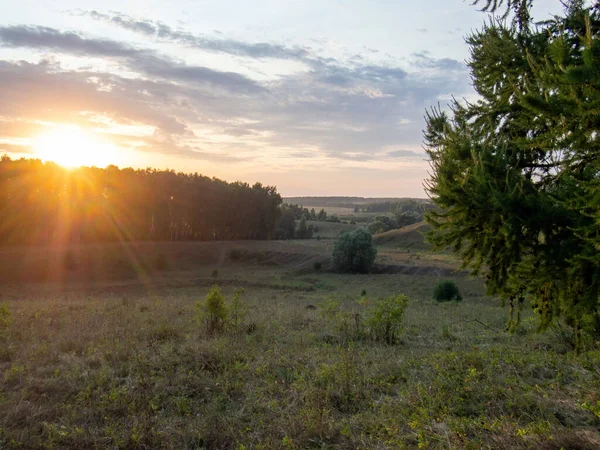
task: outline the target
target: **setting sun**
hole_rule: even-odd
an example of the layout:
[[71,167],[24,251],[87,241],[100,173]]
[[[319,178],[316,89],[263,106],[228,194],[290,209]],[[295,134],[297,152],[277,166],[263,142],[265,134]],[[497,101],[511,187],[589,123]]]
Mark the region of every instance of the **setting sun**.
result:
[[93,133],[77,127],[62,127],[58,128],[54,128],[36,137],[33,141],[32,147],[36,153],[42,160],[54,162],[65,167],[72,168],[82,166],[91,166],[104,167],[111,164],[118,164],[118,153],[116,148],[111,144],[105,141],[97,135]]

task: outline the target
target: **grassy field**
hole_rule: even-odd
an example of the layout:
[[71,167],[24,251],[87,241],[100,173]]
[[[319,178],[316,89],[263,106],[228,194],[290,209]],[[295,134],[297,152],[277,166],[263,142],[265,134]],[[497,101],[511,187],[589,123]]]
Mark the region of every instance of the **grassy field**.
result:
[[[525,307],[522,324],[515,334],[505,333],[507,313],[498,300],[486,297],[481,281],[454,272],[457,264],[444,255],[429,255],[419,241],[419,233],[381,240],[378,275],[340,275],[327,271],[332,240],[284,242],[239,242],[84,246],[67,249],[0,249],[0,295],[9,312],[11,323],[0,330],[0,448],[287,449],[493,448],[600,449],[600,353],[594,350],[576,357],[569,348],[568,329],[560,328],[537,334],[534,315]],[[388,346],[359,333],[360,324],[378,299],[401,292],[411,299],[404,316],[401,341]],[[229,301],[237,288],[243,288],[244,319],[219,334],[208,334],[196,319],[196,303],[203,300],[213,283],[218,283]],[[431,298],[434,284],[449,277],[457,282],[465,298],[462,303],[435,303]],[[339,300],[340,310],[331,315],[333,299]]]

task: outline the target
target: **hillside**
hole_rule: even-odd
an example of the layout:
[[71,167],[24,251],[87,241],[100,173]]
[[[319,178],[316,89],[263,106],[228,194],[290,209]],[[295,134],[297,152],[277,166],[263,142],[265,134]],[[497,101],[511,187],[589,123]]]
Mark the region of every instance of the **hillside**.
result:
[[379,234],[374,236],[374,241],[377,246],[384,246],[414,250],[430,250],[430,245],[424,241],[424,233],[430,230],[430,226],[424,222],[420,222],[409,226]]

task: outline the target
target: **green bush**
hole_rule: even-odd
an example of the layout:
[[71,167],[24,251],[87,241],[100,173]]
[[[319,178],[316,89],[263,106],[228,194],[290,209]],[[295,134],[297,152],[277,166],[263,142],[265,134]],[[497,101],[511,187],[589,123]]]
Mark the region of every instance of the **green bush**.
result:
[[449,280],[445,280],[440,282],[435,286],[433,296],[434,300],[441,302],[455,301],[459,302],[462,301],[462,296],[457,286],[454,281]]
[[340,341],[344,343],[361,340],[367,338],[390,345],[395,345],[402,330],[402,321],[404,312],[409,302],[408,296],[398,294],[385,299],[381,299],[369,307],[370,302],[363,296],[357,303],[367,307],[365,321],[361,313],[343,309],[338,299],[331,297],[327,298],[320,304],[321,316],[334,326],[335,331],[339,333]]
[[199,324],[204,327],[208,334],[213,334],[220,333],[224,331],[228,314],[228,309],[225,303],[225,298],[221,292],[220,288],[216,285],[214,285],[209,292],[204,300],[196,302],[196,316]]
[[319,261],[317,261],[313,263],[313,267],[315,271],[319,272],[322,268],[322,263]]
[[228,329],[238,330],[243,323],[247,313],[247,307],[241,300],[244,293],[243,289],[236,290],[230,304],[228,305],[225,298],[220,289],[216,284],[211,289],[204,300],[200,300],[196,302],[196,316],[198,323],[209,335],[220,334]]
[[368,318],[366,322],[373,339],[377,341],[384,342],[389,345],[394,345],[398,340],[399,335],[402,329],[402,318],[409,301],[408,297],[401,294],[384,299],[379,300],[369,312]]
[[353,231],[347,231],[341,234],[334,243],[333,254],[333,264],[336,269],[341,272],[349,272],[368,273],[374,262],[377,252],[373,244],[371,234],[367,231],[363,229],[357,229]]

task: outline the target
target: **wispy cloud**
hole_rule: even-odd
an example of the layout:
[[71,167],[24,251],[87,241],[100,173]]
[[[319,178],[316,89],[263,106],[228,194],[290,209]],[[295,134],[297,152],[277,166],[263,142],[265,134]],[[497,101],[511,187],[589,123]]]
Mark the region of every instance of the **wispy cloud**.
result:
[[[325,159],[367,165],[411,158],[415,161],[423,155],[416,152],[387,149],[420,144],[423,111],[449,93],[462,93],[470,89],[468,74],[463,63],[450,59],[437,59],[427,52],[412,54],[410,68],[372,62],[368,56],[350,61],[319,57],[308,48],[203,37],[155,21],[135,19],[121,14],[106,14],[93,11],[84,14],[156,40],[165,40],[178,45],[260,61],[267,59],[295,60],[304,63],[306,68],[265,81],[257,81],[240,72],[222,71],[187,62],[159,52],[148,42],[145,48],[119,41],[91,36],[84,33],[30,25],[0,27],[0,46],[27,50],[30,55],[39,54],[41,62],[0,61],[0,117],[19,120],[85,123],[91,114],[105,116],[115,123],[144,125],[154,128],[154,133],[138,140],[137,144],[141,150],[192,159],[201,159],[217,163],[269,165],[274,163],[270,155],[279,155],[277,161],[291,169],[300,164],[322,165]],[[66,69],[60,55],[89,57],[115,62],[115,70],[102,68]],[[121,145],[129,145],[126,137],[115,137]],[[32,131],[23,127],[17,134],[26,135]],[[10,134],[0,125],[0,137]],[[50,51],[53,60],[45,59]]]

